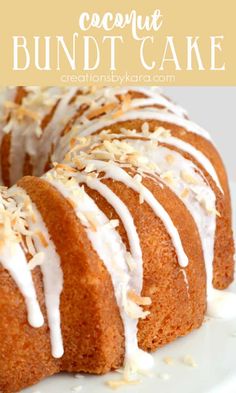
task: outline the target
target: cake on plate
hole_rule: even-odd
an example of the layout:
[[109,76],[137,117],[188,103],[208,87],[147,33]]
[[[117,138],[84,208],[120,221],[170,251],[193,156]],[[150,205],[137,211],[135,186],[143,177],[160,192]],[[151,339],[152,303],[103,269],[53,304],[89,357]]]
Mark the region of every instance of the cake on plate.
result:
[[153,361],[150,352],[201,326],[206,313],[214,317],[228,317],[236,313],[234,294],[224,291],[233,280],[234,266],[234,248],[232,232],[230,192],[224,166],[208,132],[190,120],[185,110],[165,97],[158,88],[144,87],[53,87],[41,88],[32,86],[3,88],[0,95],[0,180],[1,184],[0,205],[0,390],[5,393],[18,391],[60,371],[102,374],[123,366],[125,380],[134,372],[142,372],[152,367]]

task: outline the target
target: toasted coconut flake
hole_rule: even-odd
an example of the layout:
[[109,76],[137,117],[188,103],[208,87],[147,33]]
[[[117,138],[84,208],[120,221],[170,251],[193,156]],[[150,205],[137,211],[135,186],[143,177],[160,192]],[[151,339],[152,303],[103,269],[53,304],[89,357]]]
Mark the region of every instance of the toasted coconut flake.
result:
[[111,139],[111,135],[109,133],[112,131],[109,129],[107,130],[103,130],[99,135],[100,140],[107,140]]
[[110,388],[115,389],[119,388],[126,385],[136,385],[141,383],[141,381],[139,380],[131,380],[121,379],[119,380],[114,380],[106,381],[106,383]]
[[170,374],[166,373],[159,373],[158,376],[160,379],[165,380],[169,380],[170,378]]
[[148,122],[144,122],[141,127],[142,132],[145,133],[149,133],[149,123]]
[[35,133],[38,138],[42,136],[43,132],[42,127],[41,129],[40,125],[37,125],[35,129]]
[[35,247],[31,236],[27,236],[25,237],[26,241],[26,245],[29,252],[33,257],[36,253]]
[[28,243],[32,256],[35,252],[31,239],[32,234],[29,230],[27,220],[31,212],[30,207],[26,208],[25,203],[21,202],[17,202],[14,198],[18,194],[13,186],[10,190],[1,186],[0,201],[0,232],[1,246],[3,247],[5,243],[7,243],[14,248],[14,243],[21,243],[23,248],[25,248],[25,244],[24,242]]
[[65,164],[53,163],[53,165],[56,170],[60,169],[64,170],[68,172],[77,172],[77,170],[75,168],[71,167],[70,166]]
[[82,379],[86,377],[82,374],[74,374],[74,378],[78,379]]
[[44,232],[42,232],[39,230],[35,232],[35,235],[38,236],[39,239],[44,248],[48,247],[48,243],[43,233]]
[[160,175],[161,179],[165,180],[166,181],[168,182],[166,183],[173,184],[175,183],[175,180],[173,176],[173,172],[171,171],[167,171],[165,172]]
[[121,109],[118,110],[114,113],[112,114],[112,118],[116,119],[117,118],[118,118],[124,114],[123,110]]
[[166,138],[171,136],[171,130],[166,129],[163,127],[157,127],[153,133],[152,132],[152,137],[155,138],[161,137]]
[[185,170],[182,170],[181,173],[181,177],[186,183],[195,185],[200,183],[199,182],[193,175],[192,177],[192,174]]
[[122,102],[121,107],[123,112],[128,111],[130,109],[132,100],[131,101],[131,97],[129,93],[124,94],[126,95],[121,95],[121,97],[120,97]]
[[84,214],[92,230],[96,232],[98,228],[99,225],[95,215],[93,214],[95,213],[89,212],[85,212]]
[[99,116],[103,114],[105,114],[111,111],[116,108],[117,104],[115,103],[107,103],[109,104],[100,107],[96,109],[95,109],[88,114],[87,113],[87,118],[90,120]]
[[17,119],[19,120],[23,120],[26,117],[31,118],[33,120],[37,121],[39,118],[39,114],[36,112],[29,110],[29,109],[22,106],[18,106],[14,111]]
[[70,141],[70,148],[73,148],[75,145],[77,141],[77,139],[75,138],[71,138]]
[[191,355],[186,355],[185,357],[184,355],[183,362],[184,364],[191,367],[195,368],[197,367],[197,363],[194,360]]
[[8,134],[9,133],[11,132],[12,128],[13,128],[15,123],[13,119],[10,119],[6,125],[2,128],[4,133]]
[[44,257],[44,253],[42,252],[38,252],[40,253],[35,254],[31,259],[28,264],[28,268],[31,270],[32,270],[37,266],[41,266],[45,260]]
[[34,223],[36,223],[36,216],[32,213],[31,212],[30,217],[31,221]]
[[112,160],[113,158],[112,153],[108,152],[109,151],[96,150],[93,152],[93,156],[95,159],[107,161],[105,160]]
[[76,386],[70,389],[73,391],[76,392],[80,392],[82,390],[82,386],[81,385],[77,385],[79,386]]
[[187,188],[183,188],[185,189],[181,192],[180,196],[183,198],[185,198],[189,196],[190,190]]
[[109,221],[109,225],[113,228],[117,228],[119,225],[120,224],[119,219],[113,219]]
[[94,171],[95,167],[93,163],[91,163],[91,162],[87,164],[84,170],[87,174],[88,173]]
[[151,298],[149,297],[143,297],[136,294],[134,290],[129,290],[128,295],[129,299],[136,303],[137,305],[141,305],[146,306],[151,305],[152,301],[151,303]]
[[198,197],[200,198],[196,198],[199,200],[200,204],[204,210],[205,210],[207,214],[212,215],[210,214],[218,216],[220,219],[221,215],[217,210],[216,210],[214,206],[210,205],[208,201],[200,196]]
[[165,160],[166,160],[168,164],[172,165],[174,163],[175,159],[175,158],[172,154],[168,154],[165,156]]
[[167,356],[163,358],[164,363],[166,363],[168,365],[173,365],[174,363],[174,359],[172,357],[168,356]]
[[73,161],[73,163],[77,166],[75,167],[79,170],[81,170],[85,168],[85,164],[78,158],[74,158]]
[[141,307],[142,306],[140,306],[130,299],[126,290],[127,289],[123,289],[123,303],[124,309],[128,316],[133,319],[145,319],[151,313],[148,311],[143,311]]
[[18,106],[15,102],[11,101],[5,101],[4,104],[3,104],[6,109],[14,109],[18,107]]

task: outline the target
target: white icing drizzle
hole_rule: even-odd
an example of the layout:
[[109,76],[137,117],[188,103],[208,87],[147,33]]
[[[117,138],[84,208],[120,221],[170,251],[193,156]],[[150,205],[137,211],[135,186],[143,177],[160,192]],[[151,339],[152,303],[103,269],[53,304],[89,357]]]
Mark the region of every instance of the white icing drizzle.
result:
[[65,95],[61,99],[56,109],[52,119],[46,127],[44,131],[41,139],[37,147],[38,151],[33,171],[34,176],[40,176],[44,173],[44,169],[47,163],[49,155],[51,150],[52,144],[57,144],[63,127],[72,116],[75,112],[77,108],[74,106],[69,104],[71,100],[74,96],[78,88],[76,87],[71,87]]
[[52,157],[54,161],[59,161],[64,159],[65,155],[70,149],[70,141],[74,138],[81,136],[88,136],[92,135],[98,131],[109,127],[118,122],[123,122],[131,120],[142,120],[146,122],[149,120],[157,120],[184,127],[186,131],[189,131],[197,134],[209,140],[211,139],[209,133],[194,123],[186,119],[170,113],[157,109],[148,107],[148,108],[132,110],[128,111],[118,117],[113,118],[109,113],[109,115],[105,115],[98,119],[94,119],[83,126],[81,124],[76,127],[76,126],[68,133],[61,138],[58,144]]
[[[37,149],[39,138],[37,135],[37,128],[40,128],[41,121],[50,110],[56,102],[58,98],[59,89],[53,87],[48,89],[36,88],[25,97],[23,99],[21,107],[25,110],[29,111],[29,115],[25,116],[20,122],[15,116],[10,120],[11,128],[11,142],[9,160],[10,165],[9,169],[10,175],[10,184],[13,185],[23,176],[23,170],[26,152],[30,155],[31,160],[33,163],[37,154]],[[37,118],[31,117],[30,113],[37,115]],[[50,100],[48,106],[47,100]]]
[[[75,203],[75,214],[85,228],[87,234],[92,246],[105,265],[111,277],[112,282],[116,299],[120,312],[124,327],[125,337],[125,368],[133,369],[134,367],[141,371],[149,368],[153,366],[153,357],[138,348],[137,337],[137,327],[138,317],[134,317],[130,311],[134,308],[135,313],[142,317],[142,312],[136,311],[137,305],[128,299],[128,293],[131,288],[130,275],[126,259],[127,252],[120,236],[117,231],[113,228],[105,214],[100,210],[93,200],[79,185],[77,179],[65,184],[59,179],[54,171],[51,171],[43,177],[47,181],[52,185],[66,198],[68,198]],[[88,218],[88,212],[96,221],[96,230],[91,228]],[[142,277],[140,277],[139,281],[142,281]]]
[[156,199],[149,189],[142,184],[135,181],[135,178],[133,178],[125,171],[121,168],[114,164],[97,160],[90,160],[91,164],[100,172],[105,172],[105,177],[121,182],[138,193],[142,192],[141,193],[145,201],[152,209],[156,215],[160,218],[164,225],[172,240],[173,244],[175,248],[179,263],[181,267],[186,267],[188,264],[188,259],[183,248],[181,240],[179,234],[170,217],[164,208]]
[[146,98],[138,98],[132,99],[131,103],[131,107],[144,106],[159,105],[181,117],[186,117],[187,113],[183,108],[175,104],[171,101],[165,98],[161,93],[160,88],[157,87],[153,88],[141,86],[126,86],[122,87],[106,87],[99,90],[95,92],[95,97],[98,96],[105,97],[109,99],[114,99],[115,96],[125,94],[129,92],[134,92],[141,93],[147,96]]
[[99,120],[97,119],[91,121],[90,125],[80,128],[80,136],[87,136],[92,134],[101,129],[101,130],[114,124],[118,122],[123,122],[131,120],[142,120],[146,121],[151,120],[155,120],[172,124],[182,127],[187,131],[192,132],[205,138],[211,140],[209,133],[199,126],[193,122],[175,115],[158,109],[152,108],[146,108],[126,112],[117,118],[113,118],[109,115],[105,116]]
[[[155,163],[157,167],[156,173],[160,175],[164,183],[174,191],[177,196],[181,199],[193,217],[198,229],[200,236],[203,250],[207,273],[208,283],[208,293],[210,293],[212,286],[213,269],[214,243],[216,222],[215,205],[215,195],[199,170],[192,162],[186,159],[179,153],[159,145],[150,141],[138,140],[131,139],[125,141],[130,145],[148,159],[150,163]],[[182,175],[182,173],[187,173],[186,176],[194,180],[192,184],[189,184]],[[165,158],[171,156],[174,162],[170,163]],[[189,193],[185,196],[181,196],[186,188]]]
[[[145,145],[149,144],[142,141],[133,140],[128,142],[138,150],[143,152],[145,157],[149,158],[151,162],[155,162],[162,172],[171,169],[175,181],[172,183],[167,183],[163,177],[163,180],[179,197],[182,200],[193,217],[198,229],[200,235],[203,251],[207,277],[207,314],[212,317],[219,318],[223,318],[227,319],[236,317],[236,297],[235,293],[215,289],[213,286],[213,270],[214,250],[216,223],[216,211],[215,209],[216,199],[215,195],[203,175],[193,163],[183,157],[177,152],[161,146],[154,147],[152,143],[145,150]],[[181,170],[186,170],[191,177],[197,180],[197,184],[190,184],[190,193],[186,196],[182,198],[181,193],[186,185],[186,183],[181,177]],[[204,159],[193,151],[186,146],[182,150],[187,151],[197,159],[205,164],[206,168],[215,181],[214,173]],[[169,153],[174,157],[174,161],[173,165],[169,165],[165,158]],[[172,145],[175,138],[168,137],[163,139],[163,142],[169,139]],[[184,146],[178,140],[176,146],[180,148]],[[218,181],[218,187],[222,189]]]
[[[47,313],[48,323],[50,331],[51,346],[52,350],[52,355],[54,358],[58,358],[62,357],[64,352],[61,328],[60,305],[60,297],[63,287],[63,273],[60,264],[60,258],[56,251],[45,224],[35,204],[30,199],[26,192],[22,188],[14,186],[11,190],[15,192],[15,197],[18,202],[21,203],[27,199],[30,201],[35,222],[29,219],[27,219],[30,231],[32,231],[32,237],[37,252],[43,255],[42,263],[39,265],[42,272],[44,289],[45,302]],[[47,246],[43,246],[37,234],[38,230],[44,236]]]
[[193,156],[204,168],[212,178],[222,193],[224,193],[217,174],[215,169],[208,158],[200,151],[197,149],[192,145],[182,140],[172,136],[168,137],[159,137],[158,139],[159,141],[164,143],[169,144],[178,148],[185,152],[186,152]]
[[3,266],[9,273],[13,279],[25,300],[26,305],[28,314],[28,321],[31,326],[37,328],[42,326],[44,322],[43,316],[41,312],[34,286],[30,271],[29,271],[27,262],[26,257],[24,252],[19,244],[6,244],[1,250],[0,261]]
[[[215,195],[201,172],[192,162],[186,159],[179,153],[162,146],[156,146],[150,141],[143,141],[132,139],[128,142],[139,151],[144,152],[144,157],[149,158],[150,162],[155,162],[162,172],[171,168],[165,158],[168,154],[174,156],[174,163],[172,167],[174,182],[173,184],[166,182],[164,177],[162,179],[180,198],[184,203],[192,215],[196,223],[201,238],[207,274],[207,288],[208,314],[220,318],[234,318],[236,315],[236,308],[231,306],[236,303],[236,295],[226,291],[220,291],[213,288],[212,279],[213,281],[213,267],[214,245],[216,222],[215,199]],[[89,160],[93,167],[102,172],[105,172],[107,176],[119,181],[124,181],[115,175],[114,168],[107,170],[108,162],[102,164],[96,165],[94,160]],[[188,185],[188,177],[186,181],[181,176],[181,172],[187,170],[187,175],[194,180],[193,184]],[[190,194],[186,196],[181,196],[182,192],[187,185],[190,190]],[[186,272],[182,269],[188,292],[189,287]],[[122,168],[118,167],[118,171]]]
[[115,210],[122,222],[126,231],[129,242],[132,257],[136,265],[134,270],[131,269],[131,283],[136,292],[139,294],[141,293],[143,282],[143,269],[142,252],[139,239],[132,215],[127,207],[117,195],[108,187],[99,180],[99,179],[88,176],[82,174],[78,174],[77,177],[78,181],[86,184],[90,188],[99,192]]
[[186,271],[185,269],[181,269],[181,271],[183,275],[186,286],[186,287],[188,298],[190,298],[189,289],[189,283]]

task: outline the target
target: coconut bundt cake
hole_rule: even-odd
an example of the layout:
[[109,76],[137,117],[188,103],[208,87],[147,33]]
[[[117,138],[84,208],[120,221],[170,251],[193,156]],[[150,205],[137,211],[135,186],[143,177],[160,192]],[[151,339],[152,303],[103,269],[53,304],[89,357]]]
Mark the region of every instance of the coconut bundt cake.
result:
[[234,315],[236,311],[236,302],[233,294],[221,290],[227,288],[232,281],[234,268],[230,197],[226,173],[220,157],[207,132],[188,119],[186,112],[163,96],[157,88],[132,87],[112,88],[63,88],[14,87],[1,90],[1,118],[0,141],[1,163],[0,236],[0,391],[14,392],[37,382],[44,377],[63,371],[101,374],[124,365],[124,378],[128,379],[132,373],[142,371],[152,366],[152,356],[148,353],[201,326],[206,310],[209,315],[218,317]]

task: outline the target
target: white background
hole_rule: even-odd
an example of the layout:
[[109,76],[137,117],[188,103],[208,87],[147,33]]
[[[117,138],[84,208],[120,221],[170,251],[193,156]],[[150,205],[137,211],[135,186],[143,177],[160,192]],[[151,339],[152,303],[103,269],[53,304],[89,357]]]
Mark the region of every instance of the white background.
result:
[[213,139],[216,144],[225,164],[230,180],[236,181],[236,87],[164,87],[163,92],[179,104],[187,109],[189,116],[192,120],[200,125],[211,133]]

